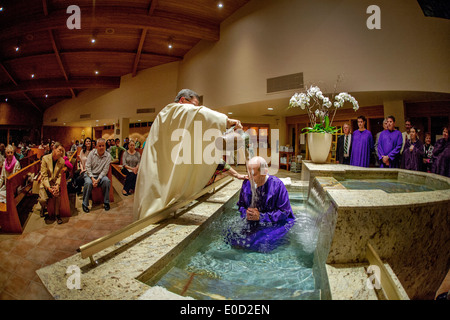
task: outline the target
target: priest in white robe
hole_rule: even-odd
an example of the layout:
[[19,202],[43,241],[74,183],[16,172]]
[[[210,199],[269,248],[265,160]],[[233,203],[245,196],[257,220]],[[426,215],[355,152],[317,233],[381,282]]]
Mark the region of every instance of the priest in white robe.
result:
[[[183,88],[177,96],[174,103],[167,105],[157,116],[151,127],[142,156],[137,178],[134,200],[134,216],[135,220],[150,216],[160,210],[181,200],[187,200],[205,187],[215,172],[221,158],[221,152],[214,147],[215,138],[225,132],[227,127],[235,126],[235,129],[243,129],[240,121],[229,118],[225,115],[203,106],[199,106],[199,96],[191,90]],[[243,179],[245,178],[232,169],[231,175]]]

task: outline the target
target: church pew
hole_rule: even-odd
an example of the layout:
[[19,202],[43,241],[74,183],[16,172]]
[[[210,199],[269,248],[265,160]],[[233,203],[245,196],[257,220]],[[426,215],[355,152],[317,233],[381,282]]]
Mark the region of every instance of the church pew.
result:
[[[71,217],[71,211],[69,202],[69,198],[68,194],[66,176],[66,172],[68,169],[67,167],[62,170],[61,174],[60,195],[61,199],[60,200],[60,216],[63,217]],[[54,217],[55,217],[55,206],[56,202],[55,198],[50,198],[47,203],[47,209],[49,216]]]
[[37,154],[33,153],[31,153],[31,154],[19,160],[19,162],[21,166],[21,168],[24,168],[38,160]]
[[125,183],[126,175],[123,174],[121,170],[122,169],[121,165],[117,164],[111,164],[112,173],[118,180],[122,185]]
[[[19,214],[17,210],[17,206],[32,188],[33,182],[28,180],[28,175],[30,172],[33,176],[40,171],[40,161],[35,161],[35,162],[17,172],[6,179],[6,196],[7,204],[1,203],[0,206],[0,224],[2,232],[15,233],[22,233],[23,229],[19,218]],[[20,189],[17,187],[23,187]]]

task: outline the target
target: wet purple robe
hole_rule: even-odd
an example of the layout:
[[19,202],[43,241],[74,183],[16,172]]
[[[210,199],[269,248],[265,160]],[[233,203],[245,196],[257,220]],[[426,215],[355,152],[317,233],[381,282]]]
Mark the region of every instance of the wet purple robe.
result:
[[369,167],[370,161],[370,156],[372,151],[374,147],[374,143],[373,136],[369,130],[362,131],[358,130],[352,133],[352,148],[351,152],[350,165],[364,167]]
[[441,175],[445,176],[450,177],[450,141],[443,138],[438,140],[434,146],[433,153],[433,157],[432,172]]
[[228,240],[231,245],[261,252],[267,252],[272,250],[282,243],[285,235],[294,224],[295,218],[292,211],[287,190],[282,181],[278,178],[274,176],[269,176],[265,184],[257,189],[258,198],[256,202],[256,206],[260,213],[260,221],[247,221],[246,216],[246,210],[250,207],[252,200],[252,194],[250,182],[249,180],[244,181],[242,186],[238,203],[239,210],[242,219],[246,221],[245,227],[241,230],[240,234],[232,233],[228,235]]
[[[413,143],[410,139],[406,139],[405,146],[403,151],[402,160],[402,167],[403,169],[419,171],[421,170],[423,163],[424,150],[422,142],[419,140]],[[413,151],[410,151],[409,149],[411,145],[415,145]]]
[[389,156],[390,159],[389,164],[389,168],[400,168],[400,151],[402,147],[403,141],[401,132],[397,130],[390,131],[388,130],[383,130],[380,134],[378,145],[378,154],[380,162],[380,167],[385,169],[386,165],[382,161],[382,156]]

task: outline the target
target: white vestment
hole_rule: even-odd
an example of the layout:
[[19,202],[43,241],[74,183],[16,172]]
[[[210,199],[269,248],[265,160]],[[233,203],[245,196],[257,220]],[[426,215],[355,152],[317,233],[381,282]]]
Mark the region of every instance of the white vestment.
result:
[[[227,116],[203,106],[195,106],[191,104],[172,103],[165,107],[157,116],[150,130],[142,156],[137,177],[134,200],[134,220],[150,216],[159,210],[180,200],[186,200],[200,191],[205,187],[217,168],[218,160],[221,156],[216,154],[216,159],[213,161],[207,156],[219,151],[210,152],[214,144],[215,138],[226,130]],[[216,132],[215,136],[211,136],[207,133]]]

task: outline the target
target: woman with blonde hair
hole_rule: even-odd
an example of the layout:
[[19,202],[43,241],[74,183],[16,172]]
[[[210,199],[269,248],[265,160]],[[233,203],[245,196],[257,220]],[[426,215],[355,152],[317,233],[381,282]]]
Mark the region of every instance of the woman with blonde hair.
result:
[[5,149],[5,153],[6,157],[4,161],[1,173],[0,180],[0,202],[6,203],[6,179],[11,175],[19,171],[20,171],[21,167],[19,162],[14,155],[14,148],[12,145],[8,145]]

